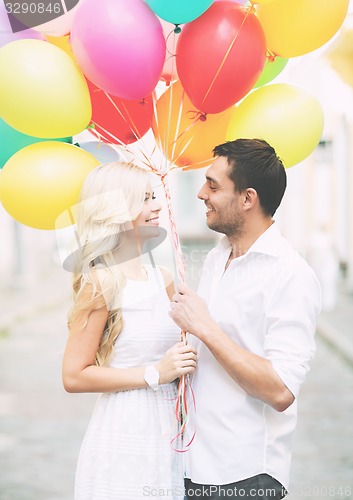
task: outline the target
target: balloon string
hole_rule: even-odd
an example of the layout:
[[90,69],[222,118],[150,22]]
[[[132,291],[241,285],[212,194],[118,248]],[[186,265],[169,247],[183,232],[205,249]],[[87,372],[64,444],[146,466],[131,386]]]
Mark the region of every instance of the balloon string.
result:
[[[139,153],[144,157],[141,161],[160,177],[164,189],[168,212],[174,248],[175,262],[176,269],[179,280],[184,284],[186,280],[184,261],[179,238],[172,208],[171,197],[168,181],[168,171],[172,170],[174,166],[168,165],[167,157],[165,154],[166,162],[164,169],[159,169],[152,163],[143,150],[139,149]],[[176,440],[183,437],[186,430],[189,419],[187,401],[187,397],[189,390],[192,394],[192,399],[195,405],[194,397],[188,376],[181,375],[178,386],[178,394],[176,406],[177,420],[181,427],[179,433],[170,441],[173,448]],[[128,148],[126,144],[102,127],[100,127],[104,132],[118,143],[125,147],[126,151],[136,155],[138,153]],[[195,432],[191,439],[186,445],[185,449],[175,450],[182,452],[186,451],[193,441]],[[187,340],[185,331],[181,331],[181,337],[182,341],[186,346]],[[153,103],[154,111],[157,115],[155,98],[153,95]],[[102,135],[95,129],[97,136],[101,139]],[[179,119],[176,134],[180,127],[180,119]],[[170,124],[168,129],[170,130]]]
[[130,120],[130,123],[126,118],[126,117],[119,108],[119,106],[118,106],[107,92],[103,91],[107,99],[109,100],[113,107],[129,127],[131,130],[136,140],[142,139],[140,138],[142,137],[138,134],[138,130],[127,109],[125,105],[121,103],[122,110],[125,111],[127,116]]
[[267,60],[270,62],[274,62],[276,58],[277,57],[279,57],[275,53],[269,50],[267,50],[266,55]]
[[[176,33],[174,28],[167,36],[166,39],[167,52],[169,53],[169,57],[166,60],[166,61],[172,58],[173,58],[172,63],[172,65],[171,80],[177,79],[172,77],[174,77],[175,70],[176,52],[175,54],[176,48]],[[171,35],[173,35],[173,53],[169,51],[167,43]]]
[[[142,136],[138,133],[138,128],[130,114],[124,103],[121,103],[122,109],[126,112],[126,116],[122,113],[118,106],[114,101],[109,94],[104,91],[105,94],[107,98],[128,126],[133,134],[136,140],[140,140],[141,141],[143,146],[145,146]],[[140,106],[144,106],[146,104],[145,99],[143,99]],[[127,121],[126,117],[127,115],[128,119]]]
[[[106,129],[100,125],[99,125],[92,121],[93,124],[98,126],[102,129],[104,133],[112,138],[115,142],[124,147],[125,151],[136,157],[142,163],[157,174],[160,172],[153,166],[150,160],[145,153],[141,149],[137,151],[129,148],[127,144],[122,141],[117,137]],[[95,134],[101,142],[103,142],[104,136],[97,130],[93,128]],[[141,153],[142,157],[137,154]]]
[[240,26],[238,31],[234,37],[228,48],[214,77],[202,101],[202,105],[204,103],[213,87],[228,57],[240,33],[243,26],[251,12],[251,8],[247,9],[246,10],[246,14]]
[[171,231],[175,252],[176,268],[179,280],[183,283],[185,283],[185,269],[182,251],[181,248],[180,241],[176,227],[175,221],[172,208],[171,197],[169,187],[167,180],[167,175],[166,173],[163,175],[161,175],[161,179],[165,194]]
[[[181,124],[181,120],[185,101],[185,92],[183,89],[178,114],[174,137],[174,139],[172,143],[173,147],[171,157],[174,163],[177,159],[173,156],[175,155],[176,143],[177,139],[178,141],[178,136]],[[171,91],[172,93],[173,88],[172,86]],[[170,115],[172,114],[170,108]]]
[[[192,129],[198,121],[204,122],[207,118],[205,113],[195,110],[191,110],[186,113],[191,115],[193,113],[193,117],[190,117],[193,121],[190,125],[181,132],[175,140],[174,143],[179,140],[182,136]],[[183,92],[183,97],[184,95],[184,90]]]
[[[138,131],[138,128],[124,103],[120,103],[122,110],[125,111],[125,116],[116,102],[112,98],[107,92],[100,88],[96,88],[93,92],[103,92],[106,98],[124,121],[129,128],[133,135],[136,141],[139,140],[145,148],[146,147],[141,136]],[[127,151],[126,144],[101,126],[101,125],[92,121],[95,125],[99,127],[119,144],[124,146]],[[141,106],[145,105],[145,99],[142,99]],[[95,129],[95,132],[98,136],[98,133]],[[101,136],[98,138],[100,139],[103,137]]]
[[[179,380],[178,389],[178,394],[176,406],[176,412],[177,420],[181,426],[178,434],[172,439],[171,444],[174,450],[182,452],[186,451],[193,441],[195,433],[189,443],[182,449],[178,449],[174,448],[173,444],[179,437],[183,439],[189,419],[189,415],[187,401],[188,392],[191,391],[194,403],[195,404],[193,393],[188,376],[182,375]],[[175,260],[176,268],[179,280],[184,284],[186,280],[184,261],[179,238],[172,209],[171,197],[167,177],[167,171],[161,177],[162,184],[164,188],[165,196],[167,204],[168,213],[175,253]],[[185,346],[187,342],[186,332],[182,330],[181,333],[181,338]]]
[[170,444],[173,450],[177,452],[186,452],[190,447],[194,439],[196,434],[196,430],[194,430],[189,441],[184,445],[180,448],[176,448],[174,444],[179,438],[183,440],[185,437],[185,435],[189,421],[189,415],[187,403],[188,390],[190,393],[192,402],[195,409],[196,409],[196,402],[194,393],[192,388],[189,382],[188,378],[190,377],[186,376],[187,378],[180,382],[178,387],[178,391],[176,409],[176,418],[180,426],[180,430],[178,434],[171,440]]

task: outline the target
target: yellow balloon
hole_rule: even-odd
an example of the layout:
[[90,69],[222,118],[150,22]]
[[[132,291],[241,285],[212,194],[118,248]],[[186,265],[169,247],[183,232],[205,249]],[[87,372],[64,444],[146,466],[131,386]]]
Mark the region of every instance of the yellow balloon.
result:
[[260,21],[265,33],[267,41],[267,48],[277,55],[287,58],[299,56],[312,51],[320,47],[333,37],[342,24],[346,16],[349,2],[349,0],[276,0],[266,4],[257,6],[257,16]]
[[314,149],[320,141],[324,124],[324,118],[322,109],[317,99],[300,88],[286,84],[273,84],[259,88],[247,96],[237,107],[233,109],[227,132],[227,140],[234,140],[240,138],[258,138],[263,139],[273,146],[286,167],[290,167],[304,160]]
[[85,129],[91,120],[91,103],[88,88],[84,77],[71,57],[53,44],[41,40],[23,39],[4,45],[0,50],[0,116],[12,127],[27,135],[44,138],[57,138],[75,135]]
[[213,158],[212,148],[225,141],[226,132],[231,113],[231,108],[217,114],[209,114],[205,115],[198,111],[189,99],[184,91],[180,82],[176,80],[158,100],[156,105],[157,115],[154,119],[152,127],[158,145],[168,159],[176,165],[186,170],[205,167],[211,163]]
[[251,0],[249,1],[253,4],[265,4],[273,2],[275,0]]
[[56,229],[73,224],[73,220],[61,219],[57,223],[57,218],[66,210],[77,203],[83,182],[88,173],[99,164],[98,160],[84,150],[70,144],[51,141],[32,144],[15,153],[7,162],[0,173],[0,199],[6,211],[15,219],[25,225],[39,229]]

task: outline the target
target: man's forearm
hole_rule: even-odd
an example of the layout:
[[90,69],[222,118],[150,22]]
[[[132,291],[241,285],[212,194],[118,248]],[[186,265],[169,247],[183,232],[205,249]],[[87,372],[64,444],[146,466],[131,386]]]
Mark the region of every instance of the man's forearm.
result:
[[243,348],[238,345],[215,323],[194,334],[200,338],[227,372],[239,386],[252,396],[265,402],[278,411],[283,411],[293,403],[294,397],[273,368],[270,361]]

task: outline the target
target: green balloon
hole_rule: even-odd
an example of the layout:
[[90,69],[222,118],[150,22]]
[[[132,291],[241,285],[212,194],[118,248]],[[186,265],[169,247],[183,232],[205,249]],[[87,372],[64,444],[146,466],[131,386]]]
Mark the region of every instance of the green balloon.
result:
[[3,167],[10,157],[14,155],[18,151],[31,144],[39,142],[48,141],[57,141],[69,143],[72,143],[72,137],[68,137],[55,139],[46,138],[46,139],[36,137],[28,136],[9,126],[4,120],[0,119],[0,169]]
[[173,24],[183,24],[191,21],[195,19],[205,12],[215,0],[146,0],[146,2],[153,11],[161,18]]
[[273,61],[267,59],[264,66],[263,70],[259,78],[253,88],[257,88],[262,86],[272,81],[275,77],[279,75],[284,68],[288,62],[288,58],[284,58],[276,56]]

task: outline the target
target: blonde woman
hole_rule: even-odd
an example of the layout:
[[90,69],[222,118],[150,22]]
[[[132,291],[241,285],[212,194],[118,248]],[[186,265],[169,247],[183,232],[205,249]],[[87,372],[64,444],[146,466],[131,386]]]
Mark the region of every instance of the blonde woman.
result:
[[161,498],[182,499],[184,495],[181,454],[174,451],[169,443],[177,433],[175,414],[176,379],[182,375],[194,372],[196,364],[196,350],[180,343],[180,330],[168,315],[170,299],[174,291],[170,273],[165,269],[143,264],[141,258],[143,246],[147,239],[158,236],[158,220],[161,207],[154,198],[148,172],[130,163],[112,163],[97,167],[89,174],[84,183],[76,219],[80,250],[76,255],[76,267],[74,275],[74,303],[69,315],[69,334],[63,361],[63,385],[68,392],[96,392],[100,394],[81,448],[76,474],[75,500],[112,500],[141,499],[157,495]]

